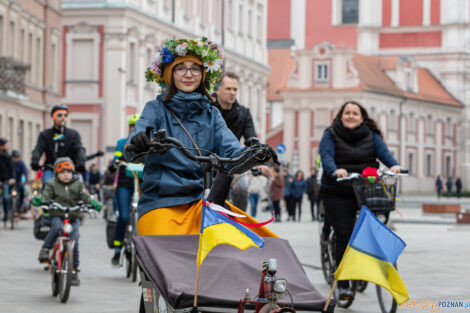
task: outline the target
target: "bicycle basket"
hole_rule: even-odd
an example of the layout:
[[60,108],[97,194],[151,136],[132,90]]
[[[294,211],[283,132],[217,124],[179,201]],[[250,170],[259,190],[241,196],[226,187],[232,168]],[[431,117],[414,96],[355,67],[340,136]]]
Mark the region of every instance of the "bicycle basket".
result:
[[39,215],[39,217],[35,218],[34,221],[33,233],[36,239],[40,240],[44,240],[48,233],[50,229],[50,218],[44,217],[43,215]]
[[353,187],[356,197],[357,203],[359,208],[363,205],[367,206],[372,211],[391,211],[395,209],[397,179],[394,177],[385,176],[379,182],[371,183],[366,179],[361,179],[353,183]]

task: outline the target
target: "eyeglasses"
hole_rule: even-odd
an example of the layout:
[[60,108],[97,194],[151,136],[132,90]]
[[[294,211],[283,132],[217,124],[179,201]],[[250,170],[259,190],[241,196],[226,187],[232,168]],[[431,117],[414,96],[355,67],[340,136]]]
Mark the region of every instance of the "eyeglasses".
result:
[[69,114],[62,113],[58,113],[56,116],[60,118],[61,117],[67,117],[68,115]]
[[189,70],[192,76],[196,76],[195,77],[203,75],[202,74],[202,68],[197,66],[194,66],[189,68],[181,66],[175,68],[174,73],[178,76],[182,76],[186,75],[187,71]]

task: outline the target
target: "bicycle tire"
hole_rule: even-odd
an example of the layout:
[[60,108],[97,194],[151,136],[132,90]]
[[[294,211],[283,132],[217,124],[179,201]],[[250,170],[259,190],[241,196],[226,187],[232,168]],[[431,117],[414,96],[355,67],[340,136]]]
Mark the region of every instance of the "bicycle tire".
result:
[[68,300],[70,293],[71,283],[72,279],[73,263],[73,251],[72,247],[69,242],[64,242],[64,249],[62,253],[62,260],[61,267],[59,275],[59,292],[60,302],[64,303]]
[[135,247],[136,246],[132,245],[131,252],[131,278],[132,282],[136,282],[137,280],[137,260]]
[[125,260],[126,266],[125,264],[126,270],[126,278],[130,278],[131,277],[132,269],[132,262],[131,249],[130,247],[126,245],[124,248],[124,254]]
[[11,198],[11,207],[9,211],[9,220],[11,224],[10,228],[12,229],[10,230],[14,230],[15,224],[15,218],[17,202],[16,200],[16,196],[15,196]]
[[51,277],[52,296],[55,297],[59,294],[59,276],[57,272],[57,263],[56,258],[55,256],[50,265]]
[[368,285],[368,282],[366,281],[357,281],[356,290],[359,292],[364,292]]

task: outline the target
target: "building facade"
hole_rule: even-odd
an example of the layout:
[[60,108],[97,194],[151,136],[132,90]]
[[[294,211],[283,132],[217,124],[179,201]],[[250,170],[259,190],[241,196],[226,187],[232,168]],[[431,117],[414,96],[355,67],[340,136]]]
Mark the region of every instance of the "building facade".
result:
[[135,1],[131,0],[113,1],[66,1],[62,2],[63,15],[63,47],[64,51],[63,66],[63,102],[69,105],[72,111],[71,118],[72,126],[80,131],[84,143],[88,151],[104,149],[110,156],[118,139],[128,135],[127,120],[130,115],[141,111],[146,102],[155,98],[157,93],[156,85],[145,81],[144,73],[158,48],[168,39],[181,37],[192,38],[204,36],[216,42],[224,48],[225,70],[237,73],[240,77],[239,102],[250,108],[260,137],[265,138],[265,109],[267,78],[269,71],[267,64],[266,27],[267,1],[233,0],[229,1],[215,0],[184,0]]
[[[470,120],[467,65],[470,54],[469,36],[470,0],[379,0],[278,1],[274,0],[268,14],[268,31],[269,63],[275,71],[288,71],[279,68],[278,63],[289,64],[290,77],[288,81],[268,81],[276,89],[268,90],[268,125],[278,125],[268,130],[268,141],[274,145],[282,140],[286,143],[289,161],[305,170],[312,164],[311,151],[301,153],[296,147],[296,139],[287,144],[287,138],[295,138],[295,128],[307,129],[296,124],[309,119],[287,102],[295,92],[293,88],[309,90],[316,95],[323,94],[325,99],[317,98],[303,101],[316,108],[311,114],[322,116],[318,101],[326,101],[334,112],[349,97],[363,103],[367,108],[375,113],[390,145],[403,165],[414,169],[412,177],[404,181],[410,182],[407,191],[431,192],[436,175],[456,177],[460,176],[464,182],[464,189],[468,189],[470,176],[470,151],[467,136]],[[364,83],[360,78],[375,74],[369,72],[370,68],[386,75],[399,92],[387,100],[385,94],[379,97],[370,94],[384,94],[371,88],[364,90],[350,90],[339,98],[338,87],[349,79],[350,88],[359,89]],[[291,11],[290,15],[284,16],[290,29],[281,32],[272,24],[282,12]],[[358,59],[363,60],[368,56],[380,58],[380,67],[358,67]],[[318,119],[312,117],[312,121],[325,124],[332,113]],[[394,119],[398,119],[396,135],[389,127]],[[345,50],[356,52],[354,58],[346,57]],[[324,129],[326,125],[311,124],[314,130]],[[328,58],[321,54],[319,50],[330,51]],[[304,18],[291,18],[300,13]],[[296,125],[290,130],[291,123]]]
[[32,149],[35,144],[40,131],[50,126],[49,109],[60,102],[61,96],[61,78],[60,64],[62,44],[61,9],[61,0],[46,0],[42,1],[22,0],[0,0],[0,137],[6,137],[10,142],[10,149],[16,149],[20,151],[24,160],[29,164]]

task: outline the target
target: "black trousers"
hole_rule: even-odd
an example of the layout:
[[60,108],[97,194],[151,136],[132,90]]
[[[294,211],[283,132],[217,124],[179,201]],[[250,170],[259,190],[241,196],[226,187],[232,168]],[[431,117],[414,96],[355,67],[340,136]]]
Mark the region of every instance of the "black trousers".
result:
[[[293,211],[294,221],[296,221],[300,222],[301,218],[301,212],[302,202],[302,198],[293,198]],[[297,215],[297,219],[296,217]]]
[[280,201],[279,200],[273,200],[272,203],[275,216],[275,220],[276,222],[280,222],[281,220]]
[[325,216],[327,221],[334,229],[336,236],[335,248],[334,255],[338,266],[346,249],[346,248],[355,225],[356,216],[358,208],[353,190],[352,189],[341,189],[341,191],[331,191],[322,193],[322,199],[325,209]]
[[292,196],[285,196],[284,198],[286,206],[287,211],[288,213],[288,217],[289,219],[292,218],[295,220],[295,210],[293,198]]

